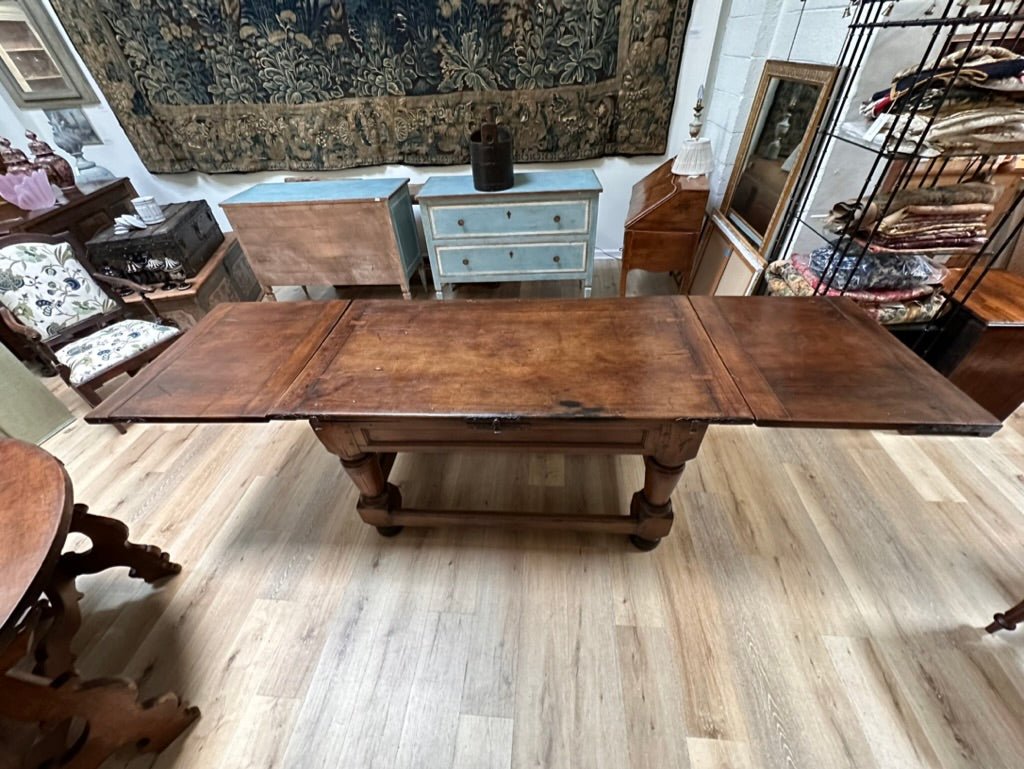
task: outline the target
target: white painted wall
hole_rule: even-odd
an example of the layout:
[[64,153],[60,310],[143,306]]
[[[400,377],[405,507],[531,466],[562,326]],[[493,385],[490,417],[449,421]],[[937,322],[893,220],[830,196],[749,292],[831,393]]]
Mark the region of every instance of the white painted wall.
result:
[[[521,169],[545,169],[592,168],[605,186],[600,205],[597,240],[598,248],[611,251],[621,249],[624,223],[632,185],[666,159],[674,155],[679,144],[686,139],[698,88],[705,80],[718,33],[722,4],[716,0],[695,0],[680,69],[667,155],[636,158],[612,157],[573,163],[517,165]],[[86,157],[108,168],[116,175],[128,176],[140,194],[155,196],[160,203],[206,198],[224,229],[230,229],[218,203],[258,182],[280,180],[296,172],[274,172],[243,174],[153,174],[147,171],[107,104],[103,103],[84,110],[104,142],[103,146],[86,147]],[[0,132],[22,146],[23,131],[29,128],[45,138],[52,135],[42,110],[21,111],[15,107],[4,89],[0,89]],[[348,169],[344,171],[316,173],[323,178],[405,176],[416,182],[423,182],[429,175],[469,173],[469,166],[417,167],[394,165]],[[94,91],[101,93],[93,80]],[[743,47],[738,39],[735,47]]]

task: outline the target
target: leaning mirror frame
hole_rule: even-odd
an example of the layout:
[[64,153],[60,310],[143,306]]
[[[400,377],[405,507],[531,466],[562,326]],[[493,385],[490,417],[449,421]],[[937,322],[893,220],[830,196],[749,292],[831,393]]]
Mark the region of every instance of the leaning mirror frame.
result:
[[[58,109],[100,103],[50,14],[39,0],[6,0],[0,3],[0,16],[5,9],[9,11],[17,8],[41,45],[42,50],[58,71],[63,81],[63,88],[32,93],[19,84],[7,52],[0,52],[0,80],[16,105],[20,109]],[[11,23],[21,22],[21,18],[10,18]]]
[[[768,253],[781,223],[788,200],[792,193],[831,97],[838,71],[836,66],[772,60],[768,60],[765,65],[744,131],[737,157],[721,206],[725,218],[742,237],[762,255]],[[748,167],[751,154],[756,148],[768,117],[764,110],[773,106],[767,103],[769,95],[773,96],[783,83],[796,83],[818,87],[818,93],[802,137],[794,150],[779,158],[785,167],[785,180],[773,205],[763,233],[759,233],[736,209],[734,204]],[[787,111],[782,120],[791,115]]]

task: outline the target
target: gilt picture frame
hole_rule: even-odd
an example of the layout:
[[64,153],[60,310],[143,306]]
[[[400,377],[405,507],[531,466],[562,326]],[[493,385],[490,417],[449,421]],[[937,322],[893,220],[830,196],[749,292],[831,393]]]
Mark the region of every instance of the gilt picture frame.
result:
[[788,200],[794,189],[831,98],[839,70],[836,66],[772,60],[765,64],[721,206],[724,218],[762,257],[769,252],[780,227]]

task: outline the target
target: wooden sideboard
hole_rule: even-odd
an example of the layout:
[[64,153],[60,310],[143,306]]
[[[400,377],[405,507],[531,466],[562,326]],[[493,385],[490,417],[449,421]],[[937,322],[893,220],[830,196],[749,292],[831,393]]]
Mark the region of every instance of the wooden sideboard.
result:
[[474,189],[472,177],[467,175],[431,177],[417,193],[437,299],[443,299],[443,284],[505,281],[580,280],[584,297],[589,297],[592,289],[598,198],[602,188],[594,171],[572,171],[516,173],[513,188],[495,192],[484,192]]
[[[113,225],[115,218],[120,215],[134,212],[130,201],[138,195],[128,178],[121,178],[103,185],[84,190],[82,194],[69,197],[68,203],[48,209],[27,213],[0,222],[0,235],[23,232],[53,235],[69,232],[83,245],[98,232]],[[17,337],[0,324],[0,343],[8,347],[21,361],[36,361],[36,354]]]
[[69,196],[67,203],[43,210],[31,212],[0,222],[0,235],[21,232],[32,232],[53,235],[68,231],[83,244],[100,231],[113,225],[116,216],[134,212],[130,201],[138,195],[128,178],[121,178],[97,187],[85,190],[79,195]]
[[274,285],[398,285],[406,299],[411,298],[410,278],[423,267],[407,179],[384,178],[274,183],[259,184],[221,204],[266,295],[272,298]]
[[692,178],[676,175],[670,170],[674,159],[670,159],[634,185],[626,220],[620,280],[620,296],[625,296],[629,271],[635,269],[679,273],[681,293],[688,293],[692,282],[696,255],[709,194],[709,181],[707,176]]

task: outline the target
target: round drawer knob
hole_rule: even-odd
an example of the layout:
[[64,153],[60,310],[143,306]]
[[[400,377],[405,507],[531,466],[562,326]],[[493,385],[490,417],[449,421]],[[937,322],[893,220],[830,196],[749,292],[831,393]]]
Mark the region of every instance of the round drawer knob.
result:
[[560,257],[559,255],[556,255],[553,257],[553,261],[557,263],[560,262]]
[[557,223],[555,224],[560,223],[561,219],[560,215],[555,215],[554,218],[554,222]]
[[460,226],[461,227],[465,225],[465,220],[460,218],[457,223],[459,227]]
[[463,265],[469,265],[469,260],[464,258],[462,261]]

